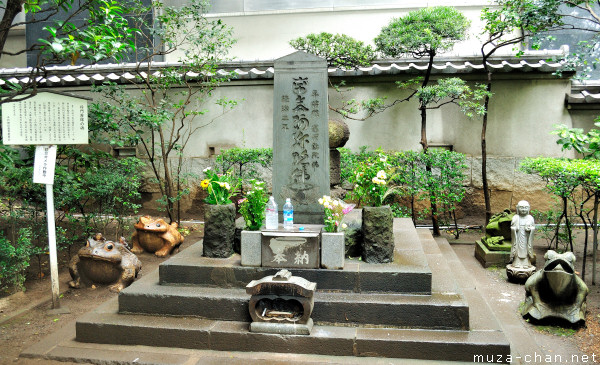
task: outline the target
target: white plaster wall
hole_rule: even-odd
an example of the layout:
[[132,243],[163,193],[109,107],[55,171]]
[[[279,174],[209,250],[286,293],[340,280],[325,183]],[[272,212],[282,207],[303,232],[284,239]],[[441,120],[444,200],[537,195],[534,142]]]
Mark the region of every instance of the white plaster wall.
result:
[[[533,157],[542,155],[558,157],[571,155],[562,152],[556,142],[556,137],[550,133],[558,122],[573,127],[573,118],[564,105],[564,96],[569,86],[569,80],[553,79],[522,79],[518,80],[498,80],[494,85],[494,96],[491,101],[487,135],[488,154],[492,156]],[[190,157],[209,157],[209,147],[224,148],[236,146],[252,148],[259,147],[270,147],[272,142],[273,86],[271,81],[243,82],[231,82],[217,89],[213,96],[214,100],[224,96],[239,101],[239,105],[225,114],[211,102],[198,107],[208,109],[208,113],[197,120],[198,125],[208,124],[197,132],[192,138],[186,155]],[[352,134],[346,146],[354,151],[365,145],[393,150],[420,149],[420,117],[417,101],[413,100],[389,109],[364,121],[346,120]],[[455,105],[447,105],[440,109],[428,111],[428,142],[454,145],[455,151],[475,156],[480,155],[481,117],[467,118]],[[344,95],[344,99],[358,99],[386,95],[389,102],[406,96],[408,92],[398,90],[392,80],[357,84],[351,93]],[[329,89],[330,105],[339,105],[340,97],[335,90]],[[592,113],[580,113],[578,125],[591,118]],[[330,119],[342,119],[339,114],[330,111]]]
[[[4,47],[4,52],[18,52],[24,50],[26,46],[25,31],[24,27],[18,27],[10,31],[10,32]],[[23,53],[18,55],[13,56],[9,55],[3,55],[0,61],[0,68],[5,68],[26,67],[26,55],[27,54]]]
[[[230,56],[235,59],[248,61],[261,60],[272,60],[286,55],[295,50],[288,45],[290,40],[312,33],[328,32],[345,34],[369,44],[373,44],[373,40],[380,32],[383,26],[387,26],[392,19],[403,16],[410,11],[427,6],[447,5],[455,7],[471,20],[470,38],[456,45],[453,51],[446,53],[448,55],[469,55],[478,54],[481,42],[478,38],[482,28],[480,14],[483,7],[488,5],[490,1],[473,0],[455,2],[449,1],[441,1],[425,2],[413,1],[403,2],[402,6],[372,7],[348,7],[325,9],[304,9],[289,11],[244,12],[238,13],[208,15],[220,19],[226,24],[232,27],[234,32],[234,37],[237,41],[230,52]],[[167,61],[177,61],[181,57],[181,53],[174,53],[168,56]]]

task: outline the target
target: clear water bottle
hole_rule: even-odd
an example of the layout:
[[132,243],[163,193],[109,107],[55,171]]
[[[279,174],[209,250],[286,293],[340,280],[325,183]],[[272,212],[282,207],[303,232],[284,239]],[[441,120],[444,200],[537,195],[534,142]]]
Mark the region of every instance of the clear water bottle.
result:
[[278,227],[278,208],[273,196],[270,196],[266,209],[266,229],[277,229]]
[[292,229],[293,227],[293,207],[290,198],[287,198],[285,203],[283,207],[283,223],[284,229]]

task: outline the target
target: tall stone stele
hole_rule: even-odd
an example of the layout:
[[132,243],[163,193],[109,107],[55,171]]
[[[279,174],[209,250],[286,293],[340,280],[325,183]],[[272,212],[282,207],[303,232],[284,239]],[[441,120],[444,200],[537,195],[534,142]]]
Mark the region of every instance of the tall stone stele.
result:
[[298,51],[276,60],[274,65],[273,142],[273,194],[280,210],[282,208],[286,198],[290,198],[294,207],[294,223],[307,224],[322,224],[324,215],[323,208],[318,203],[318,199],[325,195],[329,195],[330,187],[328,125],[327,64],[325,60],[302,51]]

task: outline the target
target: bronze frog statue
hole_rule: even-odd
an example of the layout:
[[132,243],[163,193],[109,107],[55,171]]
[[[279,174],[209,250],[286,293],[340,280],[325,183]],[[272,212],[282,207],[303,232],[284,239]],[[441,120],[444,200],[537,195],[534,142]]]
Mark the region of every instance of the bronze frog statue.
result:
[[584,281],[576,274],[574,269],[575,255],[571,252],[560,254],[550,249],[545,255],[546,262],[543,269],[536,272],[525,282],[526,298],[521,314],[525,316],[530,316],[539,320],[549,317],[562,318],[574,324],[585,320],[586,308],[586,298],[589,290]]
[[141,261],[130,251],[124,238],[122,236],[119,242],[114,242],[106,239],[99,233],[87,240],[86,246],[82,247],[78,252],[71,260],[69,267],[70,274],[73,280],[69,282],[69,286],[73,288],[80,288],[82,283],[87,284],[93,283],[102,284],[114,284],[109,287],[109,291],[119,292],[134,281],[142,267]]
[[184,237],[179,232],[177,223],[168,224],[161,218],[154,219],[149,216],[142,216],[134,226],[136,230],[132,237],[132,252],[138,254],[145,251],[153,253],[158,257],[164,257],[170,254],[174,248],[178,246],[184,241]]

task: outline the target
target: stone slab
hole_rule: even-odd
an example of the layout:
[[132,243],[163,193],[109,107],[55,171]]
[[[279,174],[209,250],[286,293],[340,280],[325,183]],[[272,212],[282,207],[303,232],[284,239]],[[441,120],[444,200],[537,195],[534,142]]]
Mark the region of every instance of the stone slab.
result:
[[265,333],[275,334],[290,335],[310,335],[312,329],[314,324],[310,318],[306,324],[279,323],[265,322],[252,322],[250,325],[250,332]]
[[476,241],[474,255],[484,268],[487,268],[493,266],[504,266],[510,263],[510,252],[502,251],[491,251],[480,241]]
[[263,230],[261,233],[261,259],[263,267],[284,268],[307,268],[318,269],[320,266],[320,228],[317,230],[308,228],[301,231],[297,228],[290,230]]
[[[336,323],[346,325],[367,325],[401,327],[449,329],[468,329],[469,313],[467,305],[460,295],[448,292],[431,295],[413,295],[386,293],[371,294],[361,293],[317,290],[314,296],[314,308],[311,316],[316,323]],[[249,303],[250,297],[243,288],[228,288],[185,286],[172,286],[158,285],[158,276],[156,272],[145,276],[123,291],[118,298],[120,313],[171,316],[186,316],[228,321],[250,322]]]
[[344,265],[345,257],[344,232],[335,233],[321,232],[321,267],[328,269],[343,269]]
[[241,233],[241,266],[261,266],[262,261],[261,256],[261,240],[262,236],[260,231],[251,231],[243,230]]
[[[410,241],[420,239],[415,233],[405,235],[395,233],[397,243],[394,262],[389,264],[371,264],[353,259],[346,259],[342,270],[319,269],[321,270],[297,268],[291,270],[293,275],[302,277],[310,281],[317,283],[317,287],[322,290],[340,290],[358,292],[389,292],[419,294],[431,294],[431,272],[424,254],[423,249],[418,249],[418,245]],[[269,275],[273,275],[277,272],[277,268],[241,266],[240,256],[235,254],[225,259],[214,259],[202,257],[202,241],[187,248],[184,253],[173,256],[159,266],[161,285],[199,285],[242,288],[252,280],[257,280]],[[415,230],[410,219],[405,219],[406,230]],[[393,275],[394,280],[389,280],[389,274]],[[409,250],[401,248],[415,248]]]
[[[320,325],[314,325],[310,336],[298,335],[270,334],[249,332],[249,322],[223,321],[214,321],[207,327],[207,321],[188,317],[177,317],[163,318],[168,321],[154,321],[152,316],[117,314],[116,301],[112,300],[110,305],[101,307],[80,319],[77,323],[85,322],[91,325],[98,323],[97,327],[86,336],[77,336],[79,341],[86,342],[139,345],[147,345],[148,337],[138,335],[144,330],[157,340],[162,341],[160,346],[225,351],[255,351],[259,349],[264,352],[285,353],[299,353],[341,356],[402,357],[423,359],[467,361],[477,354],[505,354],[509,347],[502,334],[491,331],[435,330],[418,329],[347,327]],[[204,338],[206,334],[211,341],[192,341],[188,339]],[[178,328],[180,332],[173,332],[173,328]],[[91,318],[102,318],[100,322]]]

